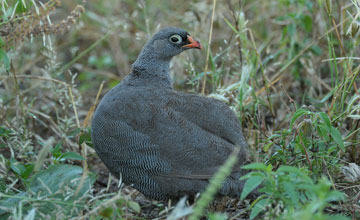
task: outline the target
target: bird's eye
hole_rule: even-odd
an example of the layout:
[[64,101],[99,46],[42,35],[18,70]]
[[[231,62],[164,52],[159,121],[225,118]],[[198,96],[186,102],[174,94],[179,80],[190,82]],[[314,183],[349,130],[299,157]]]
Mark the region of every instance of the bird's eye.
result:
[[179,35],[175,34],[175,35],[170,36],[169,40],[171,40],[169,41],[176,44],[180,44],[182,41],[182,37]]

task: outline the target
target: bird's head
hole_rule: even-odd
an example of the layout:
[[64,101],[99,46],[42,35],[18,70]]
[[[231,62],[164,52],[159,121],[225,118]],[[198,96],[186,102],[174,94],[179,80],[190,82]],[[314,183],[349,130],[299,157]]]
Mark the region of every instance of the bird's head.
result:
[[189,33],[184,30],[180,28],[172,27],[167,27],[162,29],[155,34],[147,43],[144,48],[142,52],[146,52],[150,57],[150,55],[159,59],[167,60],[180,53],[188,49],[192,49],[193,48],[198,49],[202,49],[200,42],[194,39]]

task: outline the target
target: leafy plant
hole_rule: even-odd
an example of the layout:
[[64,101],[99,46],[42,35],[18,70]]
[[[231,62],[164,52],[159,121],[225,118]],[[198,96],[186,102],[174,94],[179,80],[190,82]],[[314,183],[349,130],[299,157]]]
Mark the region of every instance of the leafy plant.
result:
[[[63,218],[68,218],[72,216],[76,216],[83,210],[84,202],[95,180],[95,176],[91,174],[86,175],[82,180],[83,170],[81,167],[64,164],[56,164],[48,167],[48,168],[37,173],[31,177],[25,191],[19,192],[15,194],[9,194],[1,193],[2,200],[0,200],[0,218],[4,218],[11,213],[20,217],[23,216],[31,210],[36,209],[36,216],[57,216]],[[61,207],[61,213],[57,212],[59,207]]]
[[[289,166],[281,166],[274,172],[272,165],[267,165],[260,163],[255,163],[244,166],[243,169],[249,169],[256,170],[242,177],[246,182],[241,197],[244,198],[259,185],[259,190],[262,194],[252,205],[250,219],[257,217],[260,213],[264,213],[264,218],[271,219],[300,219],[313,219],[324,219],[328,219],[329,215],[325,214],[325,207],[331,206],[331,202],[344,200],[344,194],[337,191],[331,190],[332,184],[323,176],[318,183],[314,183],[312,179],[308,177],[307,170]],[[348,219],[342,216],[332,219]]]
[[58,143],[51,151],[54,163],[58,163],[67,159],[74,160],[84,160],[84,158],[82,156],[75,152],[66,152],[62,153],[61,150],[61,143]]
[[[338,128],[334,127],[332,121],[326,113],[301,108],[296,111],[290,121],[290,129],[279,132],[273,135],[268,138],[268,144],[264,145],[264,151],[268,152],[272,148],[271,153],[268,158],[269,163],[283,163],[288,165],[301,166],[307,166],[312,173],[311,175],[316,176],[321,175],[324,169],[330,170],[331,172],[337,170],[339,166],[338,162],[339,162],[338,156],[346,152],[346,143],[344,143],[343,138]],[[286,160],[290,157],[297,158],[291,161]]]

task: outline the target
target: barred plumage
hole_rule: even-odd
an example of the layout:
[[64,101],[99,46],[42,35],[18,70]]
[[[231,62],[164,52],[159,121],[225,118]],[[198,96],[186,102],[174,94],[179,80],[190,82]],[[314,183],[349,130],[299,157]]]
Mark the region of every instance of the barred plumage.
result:
[[[244,173],[239,167],[248,161],[248,153],[247,144],[242,134],[241,128],[236,116],[224,103],[210,98],[174,91],[169,76],[169,63],[172,57],[189,48],[201,48],[199,43],[190,39],[187,32],[178,28],[165,28],[157,33],[145,46],[133,66],[133,70],[124,80],[105,95],[97,108],[92,121],[92,137],[95,149],[101,159],[113,174],[117,176],[121,173],[124,183],[131,184],[145,195],[151,198],[162,200],[195,194],[204,190],[210,178],[225,161],[236,146],[240,148],[239,158],[237,166],[223,184],[219,194],[234,196],[239,196],[244,185],[239,179]],[[184,42],[174,44],[169,40],[172,35],[179,35]]]

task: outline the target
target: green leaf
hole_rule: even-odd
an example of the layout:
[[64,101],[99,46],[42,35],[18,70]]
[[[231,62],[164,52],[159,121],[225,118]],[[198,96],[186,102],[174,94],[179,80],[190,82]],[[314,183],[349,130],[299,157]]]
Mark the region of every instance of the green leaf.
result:
[[268,152],[270,148],[270,147],[274,145],[274,142],[271,142],[267,144],[263,147],[263,151],[265,152]]
[[290,23],[288,26],[289,30],[287,31],[289,31],[289,35],[293,36],[296,35],[297,27],[298,26],[294,23]]
[[119,84],[120,80],[114,79],[112,80],[110,80],[108,84],[109,88],[112,88]]
[[28,212],[29,213],[25,216],[24,220],[34,220],[36,215],[36,208],[33,208],[32,210]]
[[26,170],[25,166],[16,160],[15,158],[11,157],[10,160],[10,167],[13,171],[14,172],[19,175],[22,176],[20,175],[26,171]]
[[16,14],[17,13],[23,13],[27,11],[25,10],[27,10],[25,5],[23,4],[23,0],[17,0]]
[[332,145],[328,146],[327,150],[328,148],[328,151],[327,151],[329,155],[333,152],[337,150],[339,148],[335,145]]
[[103,209],[99,212],[99,214],[100,216],[106,218],[111,218],[113,214],[114,210],[112,207],[107,207]]
[[323,97],[320,101],[322,103],[326,102],[327,101],[333,96],[334,92],[334,90],[331,90],[330,92]]
[[9,71],[10,69],[10,60],[6,52],[2,49],[0,49],[0,63],[3,63],[4,65],[5,70]]
[[79,140],[79,144],[81,144],[85,142],[87,145],[92,146],[91,131],[91,129],[89,129],[85,131],[80,135]]
[[130,201],[127,203],[129,208],[130,208],[137,213],[140,213],[141,212],[141,208],[139,204],[138,203],[133,201]]
[[303,16],[302,20],[304,27],[307,32],[311,32],[313,24],[312,23],[312,18],[308,15],[304,15],[306,16]]
[[216,63],[215,65],[216,60],[214,60],[214,58],[211,52],[209,54],[209,61],[211,68],[213,77],[214,76],[216,75]]
[[9,136],[12,132],[12,130],[10,130],[1,126],[0,127],[0,136],[8,138]]
[[303,109],[300,109],[296,111],[293,116],[290,123],[290,127],[293,127],[294,122],[300,117],[304,115],[308,115],[312,113],[311,112],[307,110]]
[[23,165],[25,166],[25,171],[21,173],[22,180],[23,179],[27,179],[32,173],[34,169],[34,164],[30,163],[32,164],[27,164]]
[[360,115],[348,115],[348,117],[353,119],[358,120],[360,119]]
[[81,133],[80,132],[83,130],[81,128],[77,128],[73,130],[72,130],[68,136],[66,137],[71,138],[77,137],[75,136]]
[[224,17],[224,19],[227,25],[236,33],[240,35],[240,33],[233,25],[233,24]]
[[265,177],[257,176],[252,176],[246,181],[243,189],[241,195],[240,199],[242,200],[248,196],[251,192],[263,182],[264,178]]
[[2,38],[0,36],[0,48],[4,46],[5,44]]
[[[45,184],[50,191],[44,191],[39,194],[47,195],[51,194],[50,192],[55,192],[63,188],[67,183],[71,187],[77,187],[77,184],[71,183],[73,180],[77,179],[79,180],[74,182],[78,183],[83,172],[81,167],[65,164],[59,164],[55,165],[51,165],[48,169],[41,171],[37,173],[31,178],[30,183],[30,189],[34,192],[38,192],[41,188],[40,184]],[[77,197],[81,196],[88,188],[86,184],[90,183],[85,183],[82,190]],[[86,179],[90,180],[90,176]]]
[[57,143],[55,147],[50,150],[50,151],[52,154],[52,156],[58,159],[60,156],[61,158],[62,153],[61,152],[61,143]]
[[80,154],[73,152],[67,152],[63,154],[60,157],[60,159],[65,159],[80,160],[84,160],[84,159]]
[[260,212],[265,210],[266,205],[268,205],[269,201],[269,199],[263,199],[256,203],[256,205],[252,209],[250,215],[250,219],[254,219]]
[[297,191],[296,190],[295,186],[293,182],[287,182],[287,181],[283,183],[283,188],[290,198],[290,201],[294,203],[293,205],[298,206],[299,204],[299,196]]
[[268,139],[272,139],[281,137],[281,135],[279,134],[275,134],[271,135]]
[[327,114],[323,112],[320,112],[319,115],[323,122],[324,121],[326,125],[330,130],[331,126],[331,122]]
[[343,151],[345,151],[345,148],[341,133],[335,128],[336,127],[331,126],[330,133],[332,137],[334,140]]
[[320,47],[317,45],[313,45],[310,47],[310,51],[312,51],[315,55],[319,55],[318,56],[322,54],[322,50],[321,47]]
[[10,158],[10,168],[17,174],[22,178],[20,179],[26,180],[30,175],[33,172],[34,168],[34,164],[31,163],[27,164],[23,164],[19,162],[14,158]]
[[226,213],[211,213],[209,215],[208,214],[209,220],[227,220],[228,218],[228,217]]
[[322,137],[325,141],[329,141],[330,139],[330,135],[329,137],[331,127],[327,127],[327,124],[326,126],[323,122],[323,124],[318,124],[317,127],[317,131],[320,137]]
[[264,172],[260,171],[260,172],[253,171],[248,173],[247,174],[242,176],[240,179],[241,180],[249,179],[250,178],[254,176],[257,176],[265,178],[266,176]]

